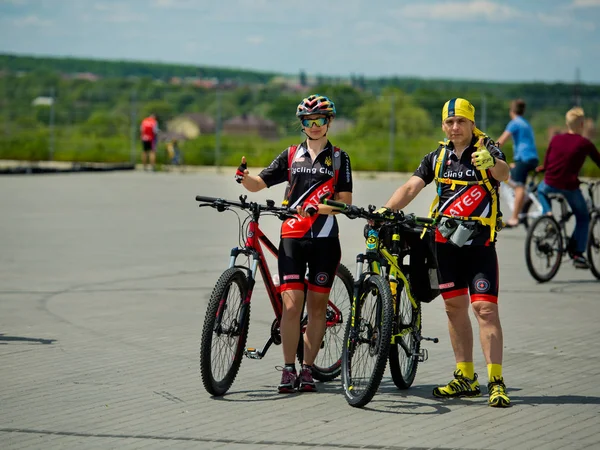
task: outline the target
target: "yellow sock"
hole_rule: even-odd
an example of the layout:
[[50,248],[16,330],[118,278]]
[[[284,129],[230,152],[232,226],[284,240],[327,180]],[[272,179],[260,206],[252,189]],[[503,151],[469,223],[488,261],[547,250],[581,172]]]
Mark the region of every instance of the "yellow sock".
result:
[[472,362],[458,362],[457,365],[457,369],[462,371],[463,376],[464,376],[472,380],[474,379],[474,363]]
[[487,367],[489,380],[490,382],[497,378],[501,379],[502,377],[502,365],[500,364],[488,364]]

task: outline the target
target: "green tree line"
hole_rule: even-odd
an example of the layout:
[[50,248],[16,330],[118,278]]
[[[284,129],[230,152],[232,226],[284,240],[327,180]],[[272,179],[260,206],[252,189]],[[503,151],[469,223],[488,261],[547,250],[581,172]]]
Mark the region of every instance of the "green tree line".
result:
[[[549,127],[564,127],[564,113],[575,104],[583,105],[587,116],[597,121],[599,113],[600,86],[567,84],[474,82],[466,80],[430,80],[398,77],[371,79],[355,75],[346,79],[318,77],[319,84],[301,87],[282,84],[286,76],[262,72],[168,64],[65,58],[43,58],[14,55],[0,55],[2,108],[0,143],[0,159],[48,160],[50,147],[54,159],[89,161],[127,161],[138,152],[137,131],[140,119],[150,112],[157,113],[162,129],[171,118],[184,113],[200,112],[220,122],[244,114],[270,119],[277,124],[281,140],[263,139],[257,136],[226,136],[204,135],[183,144],[187,164],[236,164],[242,154],[251,155],[264,166],[286,146],[301,139],[294,115],[295,107],[303,96],[315,91],[327,95],[335,101],[339,118],[352,120],[351,126],[333,137],[352,154],[355,168],[366,170],[411,170],[424,154],[434,149],[438,139],[442,138],[440,127],[440,111],[445,100],[459,95],[468,99],[476,106],[476,120],[493,139],[499,136],[508,120],[509,102],[515,98],[523,98],[528,104],[527,118],[534,127],[541,157],[547,144]],[[186,82],[170,83],[172,77],[216,80],[216,87],[203,87]],[[35,98],[52,97],[55,104],[33,104]],[[92,73],[99,79],[84,79],[73,74]],[[308,83],[306,73],[294,79]],[[510,143],[505,150],[510,158]],[[586,171],[593,173],[595,169],[586,167]]]

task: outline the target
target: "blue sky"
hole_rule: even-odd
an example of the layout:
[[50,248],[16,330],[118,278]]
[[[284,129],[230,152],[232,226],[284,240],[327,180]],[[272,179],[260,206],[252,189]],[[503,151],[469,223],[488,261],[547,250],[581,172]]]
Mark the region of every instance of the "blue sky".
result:
[[309,74],[348,76],[352,74],[374,77],[388,76],[510,81],[574,81],[578,67],[581,81],[600,84],[600,0],[412,0],[310,0],[300,1],[278,0],[0,0],[0,53],[70,56],[167,62],[279,72],[295,74],[302,70]]

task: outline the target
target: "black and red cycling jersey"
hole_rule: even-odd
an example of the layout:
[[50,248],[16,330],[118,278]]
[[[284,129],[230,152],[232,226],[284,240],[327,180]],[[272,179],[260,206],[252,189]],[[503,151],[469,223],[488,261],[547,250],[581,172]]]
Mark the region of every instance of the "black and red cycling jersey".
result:
[[[440,183],[438,189],[439,198],[438,213],[445,215],[464,217],[479,217],[488,218],[492,216],[492,195],[484,185],[464,185],[456,184],[453,189],[452,184]],[[474,137],[470,145],[462,154],[459,161],[451,141],[446,147],[448,151],[442,177],[452,180],[471,181],[481,181],[481,173],[470,161],[478,139]],[[414,175],[422,179],[427,184],[432,183],[439,174],[435,174],[436,160],[440,152],[440,148],[424,156]],[[482,230],[471,240],[464,245],[489,245],[490,232],[487,226],[482,226]],[[499,183],[487,169],[487,175],[492,186],[497,194]],[[448,241],[436,230],[436,242],[444,242]],[[505,155],[500,152],[496,158],[505,161]]]
[[[291,167],[288,167],[288,154],[290,148],[283,151],[268,167],[261,171],[259,175],[268,187],[289,181],[289,188],[287,194],[288,206],[292,208],[319,203],[321,196],[328,194],[332,196],[334,192],[334,173],[333,164],[334,158],[340,158],[341,162],[335,192],[352,192],[352,176],[349,156],[343,150],[335,149],[329,141],[313,162],[308,151],[305,141],[297,147]],[[298,216],[285,220],[282,226],[281,233],[281,238],[308,238],[337,237],[339,233],[337,221],[334,215],[317,215],[305,218]]]

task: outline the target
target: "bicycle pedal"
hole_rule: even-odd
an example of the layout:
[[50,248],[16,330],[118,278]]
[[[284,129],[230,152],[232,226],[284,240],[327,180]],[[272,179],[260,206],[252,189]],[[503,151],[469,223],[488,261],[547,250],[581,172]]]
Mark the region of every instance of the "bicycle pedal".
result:
[[423,336],[422,339],[423,340],[430,341],[434,343],[438,343],[439,341],[440,340],[436,337],[432,338]]
[[419,362],[424,362],[428,360],[428,353],[427,349],[421,349],[420,352],[413,355],[417,360]]
[[244,356],[251,359],[262,359],[263,355],[255,348],[246,348],[244,351]]

